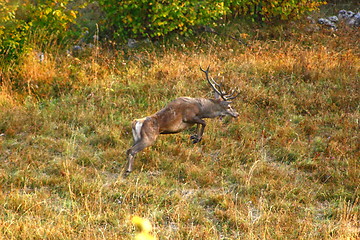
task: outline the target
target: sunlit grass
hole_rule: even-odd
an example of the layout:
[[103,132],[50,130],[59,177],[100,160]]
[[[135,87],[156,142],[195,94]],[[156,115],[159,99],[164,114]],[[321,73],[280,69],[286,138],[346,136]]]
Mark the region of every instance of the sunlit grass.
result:
[[[128,51],[127,56],[120,50],[90,50],[82,56],[66,56],[60,51],[49,52],[45,63],[40,63],[34,54],[26,55],[17,71],[6,73],[0,89],[0,201],[1,205],[0,222],[1,236],[7,239],[132,239],[137,235],[130,216],[138,216],[148,219],[152,226],[152,235],[157,239],[355,239],[359,234],[359,155],[358,150],[359,114],[359,47],[353,35],[339,32],[336,36],[325,31],[305,36],[299,32],[284,39],[263,40],[266,33],[249,40],[250,48],[216,36],[200,36],[193,41],[183,43],[185,47],[172,47],[156,50],[152,47]],[[126,161],[125,153],[132,143],[130,124],[132,119],[150,115],[178,96],[211,97],[211,92],[199,70],[199,66],[211,65],[211,74],[231,87],[238,87],[241,94],[233,104],[240,114],[238,119],[208,119],[202,143],[193,146],[189,138],[191,130],[175,135],[159,136],[157,143],[136,156],[134,173],[124,179],[122,174]]]

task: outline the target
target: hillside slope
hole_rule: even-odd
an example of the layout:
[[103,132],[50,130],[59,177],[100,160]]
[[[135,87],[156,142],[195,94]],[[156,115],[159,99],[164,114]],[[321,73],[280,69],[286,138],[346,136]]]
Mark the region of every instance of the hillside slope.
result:
[[[24,91],[16,92],[8,80],[3,82],[0,94],[0,219],[1,239],[133,239],[134,231],[130,218],[135,215],[149,219],[154,228],[152,234],[159,239],[355,239],[360,235],[359,216],[359,126],[360,110],[359,105],[360,55],[359,32],[321,30],[313,33],[285,27],[279,35],[274,34],[274,30],[258,30],[248,39],[249,48],[225,37],[203,34],[173,47],[157,45],[124,50],[110,50],[98,46],[78,56],[67,56],[59,50],[46,52],[46,59],[40,63],[36,54],[25,56],[19,70],[8,75]],[[232,104],[241,116],[236,119],[209,119],[202,142],[193,146],[190,140],[191,130],[174,135],[160,136],[155,145],[136,155],[134,172],[125,179],[122,174],[126,161],[125,153],[132,143],[130,122],[134,119],[151,114],[163,107],[166,103],[179,96],[213,97],[199,66],[211,66],[211,75],[231,87],[237,87],[241,94]]]

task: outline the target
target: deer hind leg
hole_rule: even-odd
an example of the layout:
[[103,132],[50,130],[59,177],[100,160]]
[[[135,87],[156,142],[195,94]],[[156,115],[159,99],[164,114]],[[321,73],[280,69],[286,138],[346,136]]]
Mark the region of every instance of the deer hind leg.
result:
[[134,140],[134,145],[129,149],[127,151],[128,164],[126,172],[129,173],[131,172],[133,168],[134,158],[136,154],[154,143],[158,135],[158,131],[154,128],[153,124],[145,119],[141,119],[139,120],[135,120],[132,125],[133,136]]
[[133,166],[135,154],[139,152],[150,145],[152,144],[144,140],[140,140],[129,149],[127,151],[128,160],[128,164],[126,172],[130,173],[133,169]]

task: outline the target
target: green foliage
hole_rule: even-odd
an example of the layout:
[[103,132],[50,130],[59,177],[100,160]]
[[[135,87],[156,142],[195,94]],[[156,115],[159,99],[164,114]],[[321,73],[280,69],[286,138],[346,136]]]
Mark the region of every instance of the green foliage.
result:
[[262,21],[295,19],[300,17],[304,14],[311,11],[317,10],[320,5],[326,3],[321,1],[303,0],[294,0],[290,1],[286,0],[275,1],[265,0],[232,0],[222,1],[218,0],[214,1],[205,0],[191,1],[166,1],[144,0],[140,1],[128,0],[123,1],[111,0],[100,0],[99,2],[106,15],[106,30],[111,31],[115,38],[138,37],[151,37],[151,38],[164,36],[172,32],[176,31],[182,34],[191,34],[193,25],[214,25],[222,16],[233,14],[234,16],[238,15],[249,16],[250,18]]
[[24,44],[26,37],[25,31],[29,28],[28,24],[27,24],[20,20],[16,18],[16,12],[19,7],[19,3],[4,1],[0,1],[0,53],[1,55],[5,54],[13,58],[15,51],[21,51],[21,49]]
[[238,15],[250,16],[251,19],[265,21],[281,20],[298,19],[306,13],[313,11],[318,10],[318,7],[326,3],[325,1],[315,0],[280,0],[276,1],[270,0],[227,0],[226,4],[229,8],[233,14]]
[[49,42],[71,36],[81,36],[82,25],[70,30],[70,26],[75,23],[78,14],[78,10],[84,7],[90,2],[94,2],[99,5],[105,17],[104,21],[98,21],[103,31],[107,32],[116,39],[125,39],[131,37],[148,37],[153,38],[165,36],[175,31],[185,35],[191,34],[195,25],[214,25],[221,17],[232,14],[233,16],[242,15],[256,20],[267,21],[279,19],[284,20],[297,18],[307,12],[315,10],[325,2],[308,0],[294,0],[290,1],[284,0],[277,1],[263,0],[228,0],[224,1],[218,0],[212,1],[208,0],[186,1],[177,0],[173,1],[165,0],[160,1],[150,0],[137,1],[133,0],[101,0],[97,1],[85,0],[80,2],[69,0],[62,1],[54,0],[39,0],[35,1],[25,0],[12,1],[0,0],[0,54],[4,55],[6,59],[14,59],[31,48],[28,43],[35,39],[45,45]]
[[209,24],[223,16],[227,13],[227,9],[224,4],[224,1],[211,1],[207,0],[201,1],[181,1],[177,0],[173,1],[162,0],[164,1],[148,0],[137,1],[131,0],[120,1],[114,0],[100,0],[99,2],[107,17],[107,29],[114,31],[115,38],[121,38],[129,36],[136,37],[155,37],[164,36],[173,31],[177,31],[183,34],[191,33],[190,27],[200,24]]
[[10,59],[17,58],[20,54],[30,49],[29,42],[41,35],[41,39],[36,39],[37,42],[42,42],[45,44],[49,42],[49,39],[61,39],[65,37],[69,34],[68,30],[71,23],[73,23],[77,16],[77,11],[71,9],[69,6],[72,1],[68,0],[63,1],[51,0],[47,0],[31,1],[27,0],[17,1],[12,1],[0,0],[0,54],[5,56],[5,59]]

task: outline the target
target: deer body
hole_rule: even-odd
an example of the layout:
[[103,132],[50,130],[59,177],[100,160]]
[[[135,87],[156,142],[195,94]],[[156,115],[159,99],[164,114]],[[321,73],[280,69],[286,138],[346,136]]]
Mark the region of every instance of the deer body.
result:
[[[183,97],[178,98],[169,103],[168,105],[159,111],[152,115],[144,118],[134,120],[132,124],[132,129],[134,144],[127,152],[128,160],[127,173],[131,172],[134,160],[135,154],[154,143],[157,137],[161,134],[171,134],[180,132],[189,128],[196,124],[197,126],[196,133],[189,138],[195,143],[200,142],[206,125],[204,118],[214,118],[229,115],[236,118],[239,114],[231,108],[230,103],[226,98],[224,94],[214,89],[216,92],[214,99]],[[208,68],[205,72],[208,80]]]

